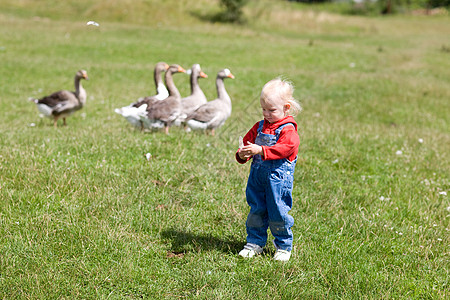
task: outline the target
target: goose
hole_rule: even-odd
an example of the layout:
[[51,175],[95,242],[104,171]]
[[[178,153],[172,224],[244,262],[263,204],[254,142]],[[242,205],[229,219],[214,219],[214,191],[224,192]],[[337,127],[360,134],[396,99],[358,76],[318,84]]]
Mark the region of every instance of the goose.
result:
[[57,126],[57,122],[59,118],[63,118],[63,125],[66,126],[66,118],[78,110],[79,110],[85,105],[87,96],[86,92],[81,83],[81,79],[89,80],[86,70],[80,70],[76,72],[74,79],[75,92],[65,90],[61,90],[39,99],[31,98],[29,100],[35,103],[40,113],[49,118],[53,118],[55,129]]
[[132,125],[137,128],[143,129],[143,125],[139,115],[145,114],[150,99],[163,100],[168,97],[169,93],[162,79],[162,72],[165,72],[169,67],[168,63],[163,62],[159,62],[155,65],[154,72],[154,81],[156,88],[157,94],[153,96],[139,98],[136,102],[124,107],[115,109],[115,112],[121,115]]
[[148,104],[149,101],[158,100],[162,100],[166,99],[169,95],[169,92],[164,83],[162,77],[162,72],[166,72],[169,68],[168,64],[164,62],[160,62],[155,65],[154,74],[154,80],[157,91],[157,95],[144,97],[139,98],[137,102],[133,104],[134,107],[138,107],[144,104]]
[[208,76],[201,69],[200,64],[194,64],[187,72],[190,76],[190,80],[191,94],[186,97],[181,99],[181,104],[182,108],[179,116],[175,122],[176,125],[183,123],[187,116],[200,106],[206,103],[207,99],[204,93],[200,87],[198,81],[199,78],[207,78]]
[[173,74],[183,72],[181,73],[186,73],[185,69],[176,64],[171,64],[165,74],[165,82],[169,92],[169,96],[164,101],[160,101],[153,99],[149,101],[146,113],[141,115],[141,119],[147,128],[165,128],[165,133],[168,134],[169,128],[181,113],[181,96],[173,81]]
[[218,72],[216,79],[217,98],[202,105],[198,108],[186,118],[186,122],[189,127],[194,130],[198,129],[207,130],[211,130],[211,134],[214,135],[215,129],[223,125],[227,119],[231,114],[231,100],[225,88],[224,81],[225,78],[229,78],[234,79],[234,76],[229,69],[223,69]]

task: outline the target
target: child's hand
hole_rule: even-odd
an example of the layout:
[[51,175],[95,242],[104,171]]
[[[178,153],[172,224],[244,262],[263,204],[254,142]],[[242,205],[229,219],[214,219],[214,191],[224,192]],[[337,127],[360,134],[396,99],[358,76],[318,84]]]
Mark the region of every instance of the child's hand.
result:
[[263,155],[262,147],[256,144],[254,144],[248,141],[248,145],[245,146],[240,149],[239,150],[238,154],[241,159],[246,160],[247,160],[253,156],[258,154]]

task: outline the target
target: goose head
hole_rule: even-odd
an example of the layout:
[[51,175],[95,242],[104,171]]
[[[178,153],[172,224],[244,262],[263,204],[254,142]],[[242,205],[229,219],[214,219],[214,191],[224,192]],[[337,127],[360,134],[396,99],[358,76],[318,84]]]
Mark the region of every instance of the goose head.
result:
[[204,78],[208,78],[208,75],[204,73],[201,69],[200,65],[199,64],[195,64],[190,68],[192,69],[187,70],[186,73],[187,75],[191,75],[192,74],[198,78],[199,77]]
[[186,70],[179,65],[177,64],[173,64],[171,65],[170,65],[168,69],[167,68],[166,73],[186,73]]
[[79,70],[78,72],[77,70],[76,76],[77,78],[82,79],[89,80],[88,76],[87,71],[83,70]]
[[158,62],[155,66],[155,70],[159,72],[159,73],[167,71],[167,70],[169,67],[169,65],[167,63],[163,62]]
[[226,68],[227,69],[223,69],[218,72],[217,77],[220,78],[229,78],[234,79],[235,77],[231,72],[230,70]]

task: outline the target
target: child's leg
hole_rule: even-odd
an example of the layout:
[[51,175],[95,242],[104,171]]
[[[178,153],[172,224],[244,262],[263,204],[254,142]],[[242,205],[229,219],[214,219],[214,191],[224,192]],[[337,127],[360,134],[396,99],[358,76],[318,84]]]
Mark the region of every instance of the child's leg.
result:
[[247,186],[246,193],[247,202],[250,207],[250,211],[248,215],[246,223],[247,239],[247,243],[251,243],[264,247],[267,241],[268,217],[266,204],[265,199],[264,189],[260,183],[257,177],[257,173],[252,168],[249,178]]
[[294,220],[292,216],[288,214],[292,207],[292,184],[290,185],[282,181],[271,182],[270,186],[267,190],[267,199],[266,197],[269,220],[269,225],[272,234],[275,238],[274,242],[277,249],[292,251],[293,235],[291,228],[294,224]]

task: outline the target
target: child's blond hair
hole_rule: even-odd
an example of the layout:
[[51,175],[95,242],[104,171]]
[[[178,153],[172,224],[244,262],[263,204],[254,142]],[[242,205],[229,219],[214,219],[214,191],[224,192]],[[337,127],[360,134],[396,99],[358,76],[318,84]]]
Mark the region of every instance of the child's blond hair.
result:
[[293,83],[289,81],[280,77],[275,78],[266,83],[262,89],[260,97],[261,101],[269,101],[269,96],[271,100],[275,99],[279,99],[284,104],[288,104],[291,106],[287,112],[288,115],[294,116],[301,112],[302,108],[298,101],[293,97],[294,89]]

